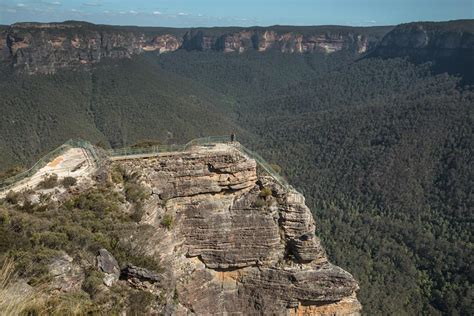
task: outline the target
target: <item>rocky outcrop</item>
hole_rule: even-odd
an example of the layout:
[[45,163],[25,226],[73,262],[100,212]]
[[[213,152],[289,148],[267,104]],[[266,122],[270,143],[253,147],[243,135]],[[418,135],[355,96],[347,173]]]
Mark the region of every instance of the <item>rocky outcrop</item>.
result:
[[459,21],[439,22],[426,22],[412,23],[400,25],[386,35],[378,46],[369,56],[374,57],[390,58],[399,57],[408,58],[412,61],[419,63],[430,62],[434,63],[434,71],[439,73],[444,72],[461,75],[466,83],[470,83],[474,82],[474,74],[472,70],[474,67],[474,20],[457,20]]
[[209,35],[202,31],[191,31],[186,34],[183,41],[183,48],[189,50],[214,50],[226,52],[237,52],[242,53],[248,51],[254,50],[262,52],[272,50],[276,50],[285,53],[312,53],[316,52],[325,53],[331,53],[343,50],[353,51],[359,53],[363,53],[367,51],[369,46],[369,41],[368,36],[361,33],[353,32],[334,33],[328,32],[315,31],[314,34],[304,35],[297,32],[278,33],[272,30],[243,30],[229,34],[217,35]]
[[392,57],[398,56],[415,55],[421,56],[426,55],[444,57],[464,51],[472,55],[474,51],[474,20],[466,20],[464,21],[459,21],[431,23],[425,22],[403,24],[398,26],[384,37],[374,53],[376,55]]
[[[187,152],[162,154],[153,157],[115,161],[126,173],[148,190],[151,195],[143,205],[145,212],[141,223],[152,226],[153,233],[139,243],[149,254],[159,257],[163,268],[161,282],[168,282],[167,287],[175,290],[179,299],[172,313],[179,314],[230,314],[251,315],[255,314],[302,315],[357,315],[362,307],[354,296],[359,286],[349,273],[330,263],[315,233],[315,222],[300,192],[286,190],[271,177],[257,176],[257,164],[230,143],[204,147],[196,147]],[[164,218],[172,220],[172,225],[165,224]]]
[[364,53],[378,41],[388,28],[374,29],[370,28],[332,27],[286,27],[253,28],[197,29],[187,30],[183,29],[122,27],[105,26],[73,21],[61,23],[19,23],[0,30],[0,41],[2,49],[0,59],[9,64],[18,71],[31,74],[40,73],[53,73],[60,69],[87,68],[105,58],[122,59],[146,52],[162,53],[175,51],[179,49],[205,51],[210,50],[226,52],[266,51],[274,50],[286,53],[331,53],[343,50],[347,50],[357,53]]
[[112,58],[116,59],[127,58],[145,51],[155,51],[162,53],[175,50],[180,46],[180,42],[175,36],[164,34],[150,34],[133,30],[119,29],[103,26],[97,26],[87,23],[62,23],[42,24],[23,23],[12,25],[2,33],[3,59],[18,70],[28,73],[55,73],[58,69],[69,68],[76,68],[80,66],[89,66],[100,61],[105,58]]
[[97,258],[97,266],[100,271],[105,275],[103,279],[105,285],[110,287],[119,279],[120,275],[120,268],[116,260],[110,252],[105,249],[100,249]]
[[74,263],[72,258],[68,255],[64,253],[64,254],[53,259],[51,263],[48,266],[49,274],[51,277],[51,290],[62,292],[67,292],[76,291],[81,288],[85,275],[82,267],[76,263]]

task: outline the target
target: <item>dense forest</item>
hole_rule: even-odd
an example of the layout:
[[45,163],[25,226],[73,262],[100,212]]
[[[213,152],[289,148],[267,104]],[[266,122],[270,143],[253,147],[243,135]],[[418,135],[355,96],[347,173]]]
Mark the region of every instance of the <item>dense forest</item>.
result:
[[282,54],[277,52],[236,54],[179,51],[171,54],[146,54],[133,59],[101,63],[89,72],[66,71],[53,75],[22,76],[2,70],[0,80],[2,116],[0,120],[0,163],[3,169],[20,164],[26,166],[42,154],[72,137],[81,137],[103,146],[121,147],[146,139],[154,139],[164,143],[179,143],[198,136],[227,134],[233,130],[241,142],[260,153],[269,161],[282,166],[282,172],[305,196],[316,218],[317,228],[332,261],[351,272],[360,283],[359,297],[367,315],[439,314],[473,315],[473,272],[474,252],[472,231],[474,194],[473,147],[474,91],[455,75],[437,72],[434,63],[415,64],[406,59],[365,58],[346,52],[330,54]]

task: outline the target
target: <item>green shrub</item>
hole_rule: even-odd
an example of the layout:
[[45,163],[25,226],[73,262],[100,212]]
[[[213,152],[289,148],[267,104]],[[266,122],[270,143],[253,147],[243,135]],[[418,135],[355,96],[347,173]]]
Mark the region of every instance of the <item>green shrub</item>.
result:
[[269,196],[272,196],[272,190],[268,188],[263,188],[259,194],[260,197],[265,198]]
[[141,201],[147,198],[147,193],[144,188],[140,185],[136,183],[126,183],[125,188],[125,193],[127,201],[134,203],[140,202]]
[[133,292],[129,297],[129,311],[130,315],[144,315],[149,313],[150,306],[156,299],[155,297],[152,293],[145,291],[138,290],[140,291]]
[[124,182],[124,176],[125,172],[121,166],[119,165],[115,165],[110,171],[111,180],[116,184],[120,184]]
[[86,277],[82,285],[82,289],[86,292],[92,297],[93,297],[98,293],[100,292],[102,284],[103,284],[103,274],[95,270],[92,269],[87,272]]
[[161,142],[157,140],[141,140],[132,145],[131,148],[149,148],[154,146],[158,146],[161,145]]
[[120,199],[117,193],[99,189],[92,189],[83,193],[78,196],[73,200],[64,204],[67,208],[75,207],[82,210],[88,210],[92,211],[97,214],[98,214],[99,218],[103,218],[106,213],[117,212],[119,208],[118,206],[118,202]]
[[57,174],[52,174],[49,176],[45,176],[44,179],[36,186],[40,189],[51,189],[57,186],[58,184],[58,178]]
[[260,198],[259,198],[255,201],[254,205],[255,207],[260,208],[264,207],[266,204],[266,202]]
[[67,244],[68,240],[68,239],[67,235],[63,233],[46,231],[47,232],[40,232],[34,233],[31,239],[32,243],[35,245],[43,246],[52,249],[63,249],[66,244]]
[[19,201],[19,193],[13,191],[9,191],[6,196],[5,199],[6,202],[14,205],[18,203]]
[[77,183],[77,179],[73,177],[65,177],[61,182],[61,185],[62,183],[63,187],[68,188],[75,185]]
[[172,228],[174,220],[174,217],[170,214],[165,214],[162,219],[161,221],[161,225],[162,225],[169,230],[170,229]]
[[136,222],[140,222],[145,212],[145,211],[142,204],[141,203],[137,203],[134,208],[133,214],[131,215],[131,219]]

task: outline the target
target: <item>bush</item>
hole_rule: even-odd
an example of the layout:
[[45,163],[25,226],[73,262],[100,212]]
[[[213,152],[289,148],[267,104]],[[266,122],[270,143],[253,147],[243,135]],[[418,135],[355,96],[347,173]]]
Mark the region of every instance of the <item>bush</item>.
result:
[[96,295],[96,294],[100,292],[103,281],[102,279],[103,277],[102,273],[99,272],[94,270],[89,270],[87,273],[86,277],[82,285],[82,289],[86,292],[92,297]]
[[141,201],[147,198],[147,193],[144,188],[140,185],[136,183],[127,183],[125,186],[125,193],[127,201],[134,203],[140,202]]
[[68,188],[75,185],[77,183],[77,179],[73,177],[65,177],[61,182],[61,185],[62,183],[63,187]]
[[144,291],[137,291],[133,293],[132,293],[129,298],[129,310],[131,315],[144,315],[149,313],[149,309],[150,305],[154,302],[156,298],[155,297],[152,293]]
[[52,249],[63,249],[66,244],[67,244],[68,240],[68,238],[66,234],[57,232],[53,232],[45,231],[47,232],[42,232],[34,233],[32,237],[32,240],[33,244],[43,246]]
[[45,176],[45,178],[36,186],[40,189],[51,189],[57,186],[58,184],[58,178],[57,174],[52,174],[49,176]]
[[6,196],[5,199],[6,202],[14,205],[18,203],[19,201],[19,193],[13,191],[9,191]]
[[116,165],[111,169],[110,173],[111,179],[115,184],[120,184],[124,182],[124,171],[122,167],[118,165]]
[[254,202],[255,207],[260,208],[264,207],[266,205],[265,201],[260,198],[258,198],[255,202],[255,204]]
[[158,146],[161,145],[161,142],[157,140],[141,140],[143,141],[139,141],[132,145],[131,148],[149,148],[154,146]]
[[170,229],[172,228],[174,220],[173,216],[170,214],[165,214],[162,219],[161,224],[162,225],[169,230]]
[[73,201],[66,204],[68,207],[68,204],[72,204],[71,206],[75,207],[82,210],[89,210],[97,214],[99,218],[103,218],[106,213],[113,212],[118,212],[119,207],[117,202],[121,200],[119,198],[115,193],[96,189],[92,189],[87,191],[76,197]]
[[261,198],[265,198],[269,196],[272,196],[272,190],[268,188],[263,188],[260,193],[259,195]]
[[137,203],[137,205],[135,205],[133,214],[131,215],[131,219],[136,222],[140,222],[145,212],[141,203]]

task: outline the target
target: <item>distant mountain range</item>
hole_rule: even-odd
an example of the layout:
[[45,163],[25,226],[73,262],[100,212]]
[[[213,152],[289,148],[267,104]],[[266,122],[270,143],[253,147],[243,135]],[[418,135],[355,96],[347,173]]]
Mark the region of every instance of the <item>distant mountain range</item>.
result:
[[68,21],[61,23],[20,23],[2,27],[0,35],[0,41],[2,48],[1,60],[18,70],[28,73],[55,73],[58,69],[82,67],[97,63],[104,58],[126,58],[146,52],[166,53],[182,49],[190,51],[219,51],[228,53],[235,52],[241,53],[249,51],[278,51],[286,53],[332,53],[345,50],[357,54],[364,54],[371,51],[374,56],[395,57],[409,55],[423,61],[433,58],[444,58],[456,55],[471,62],[474,55],[474,20],[460,20],[440,23],[413,23],[400,25],[396,27],[388,26],[372,27],[318,26],[311,27],[291,26],[282,26],[239,28],[235,27],[182,29],[151,27],[130,27],[99,25],[84,22]]

